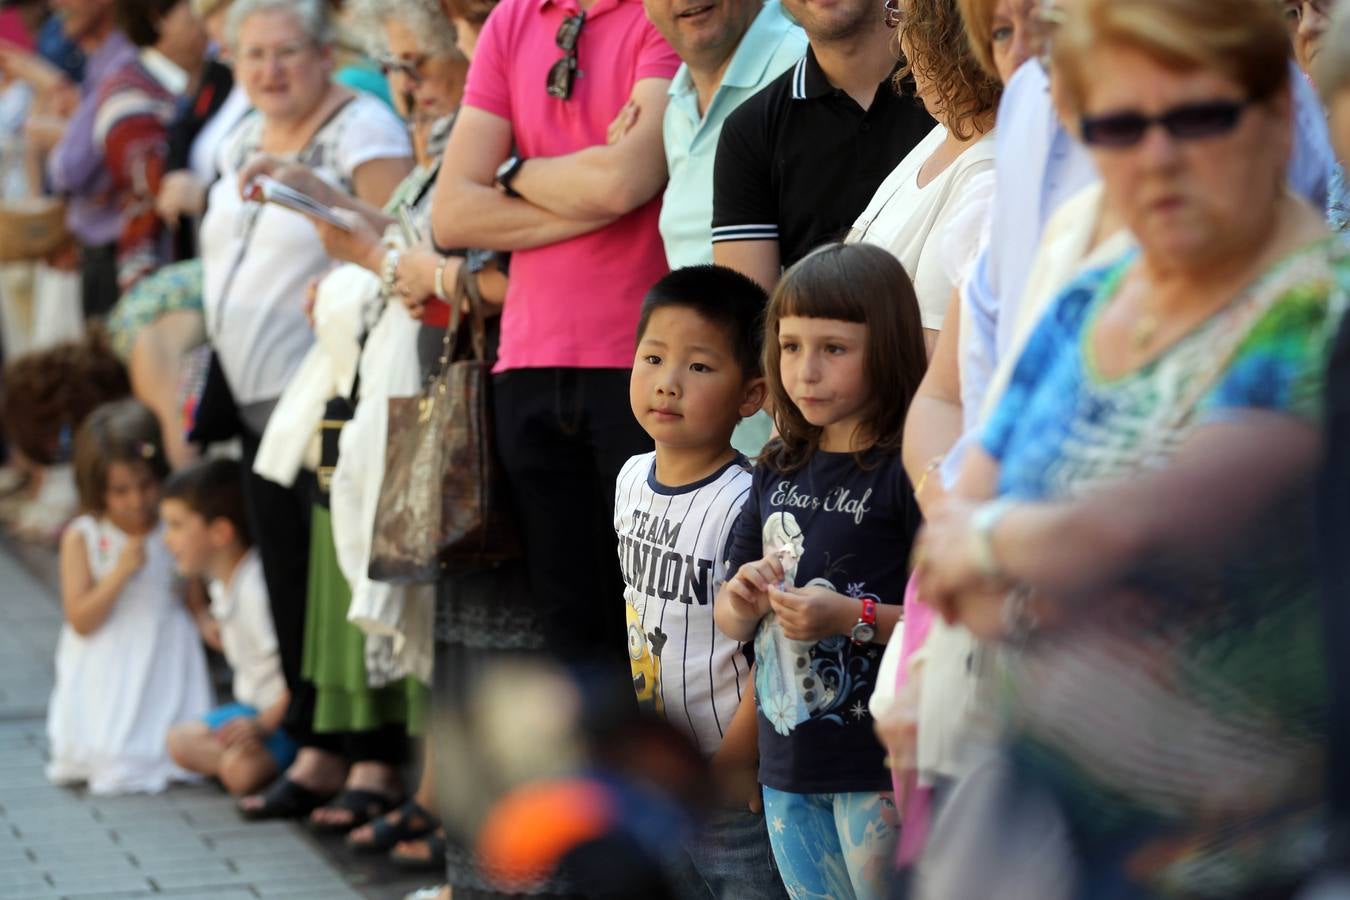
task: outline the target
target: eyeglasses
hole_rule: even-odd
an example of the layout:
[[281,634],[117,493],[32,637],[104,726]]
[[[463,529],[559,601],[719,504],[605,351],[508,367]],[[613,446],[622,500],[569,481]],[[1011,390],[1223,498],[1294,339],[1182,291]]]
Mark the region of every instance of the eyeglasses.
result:
[[238,62],[251,66],[265,65],[271,60],[281,67],[290,67],[298,63],[315,44],[310,41],[296,41],[273,48],[255,46],[241,47],[237,56]]
[[904,12],[900,4],[901,0],[885,0],[883,5],[884,11],[884,20],[887,27],[893,29],[898,28],[904,20]]
[[555,38],[556,45],[564,52],[564,56],[555,62],[549,69],[546,88],[549,95],[562,100],[568,100],[572,92],[578,68],[577,47],[581,30],[585,20],[585,12],[583,11],[562,21]]
[[1303,19],[1305,11],[1309,8],[1320,17],[1330,17],[1337,6],[1337,0],[1284,0],[1285,16],[1293,22],[1299,22]]
[[1236,127],[1244,110],[1253,101],[1249,100],[1234,101],[1218,100],[1178,106],[1152,117],[1136,112],[1123,112],[1094,117],[1083,117],[1080,122],[1082,141],[1087,145],[1114,148],[1130,148],[1141,142],[1149,130],[1155,126],[1162,126],[1172,138],[1182,141],[1200,140],[1229,133]]
[[378,63],[383,73],[387,76],[397,73],[410,80],[421,83],[424,79],[423,70],[430,57],[424,54],[411,59],[382,55],[378,59]]

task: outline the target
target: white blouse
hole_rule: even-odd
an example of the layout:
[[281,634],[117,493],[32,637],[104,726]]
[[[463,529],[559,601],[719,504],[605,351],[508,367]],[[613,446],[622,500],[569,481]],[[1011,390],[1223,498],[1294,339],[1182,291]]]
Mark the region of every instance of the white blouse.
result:
[[[218,160],[221,176],[212,188],[201,232],[205,312],[208,332],[236,401],[240,406],[278,399],[314,339],[304,312],[304,289],[311,278],[324,272],[331,263],[314,227],[305,216],[277,206],[243,203],[236,175],[258,145],[262,123],[259,115],[246,117],[224,142]],[[353,172],[371,160],[411,157],[411,145],[404,125],[382,101],[360,94],[320,131],[304,158],[320,176],[350,192]]]
[[940,124],[900,162],[882,184],[849,233],[847,243],[865,242],[882,247],[898,257],[914,284],[925,328],[940,330],[955,286],[952,270],[964,268],[964,261],[973,257],[981,239],[984,215],[967,212],[973,205],[987,207],[993,192],[994,143],[992,131],[972,145],[927,185],[918,187],[919,170],[945,140],[948,132]]

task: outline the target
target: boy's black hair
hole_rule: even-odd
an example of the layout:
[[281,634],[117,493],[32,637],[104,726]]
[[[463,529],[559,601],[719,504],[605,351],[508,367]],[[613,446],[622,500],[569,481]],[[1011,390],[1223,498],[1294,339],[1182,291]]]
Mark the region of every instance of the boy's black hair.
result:
[[764,316],[769,296],[758,283],[738,271],[718,265],[697,265],[674,270],[655,282],[643,300],[637,332],[637,342],[641,342],[652,314],[658,309],[676,307],[691,309],[723,330],[730,342],[737,361],[747,379],[762,375],[762,350],[764,335]]
[[242,469],[237,461],[224,458],[215,458],[201,461],[175,472],[167,479],[162,490],[162,498],[180,500],[209,523],[223,518],[231,524],[240,542],[246,547],[252,546],[252,538],[245,512],[242,485]]

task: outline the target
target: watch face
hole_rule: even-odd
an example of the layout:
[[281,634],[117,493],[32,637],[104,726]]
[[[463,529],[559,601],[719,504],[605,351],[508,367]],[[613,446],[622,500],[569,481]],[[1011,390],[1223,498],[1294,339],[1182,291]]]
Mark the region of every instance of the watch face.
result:
[[498,168],[496,172],[496,178],[499,180],[506,177],[516,165],[517,158],[513,156],[504,161]]
[[875,638],[875,629],[873,625],[859,621],[853,628],[851,634],[852,639],[855,643],[862,644],[869,643]]

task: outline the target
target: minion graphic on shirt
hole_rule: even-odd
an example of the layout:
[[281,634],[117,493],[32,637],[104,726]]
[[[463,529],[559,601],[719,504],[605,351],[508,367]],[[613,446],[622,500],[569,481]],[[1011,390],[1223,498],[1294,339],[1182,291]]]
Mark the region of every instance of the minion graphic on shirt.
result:
[[665,713],[661,688],[661,652],[667,639],[665,634],[658,628],[650,635],[643,632],[640,617],[633,605],[626,603],[626,613],[628,633],[628,647],[634,687],[640,709],[660,715]]

